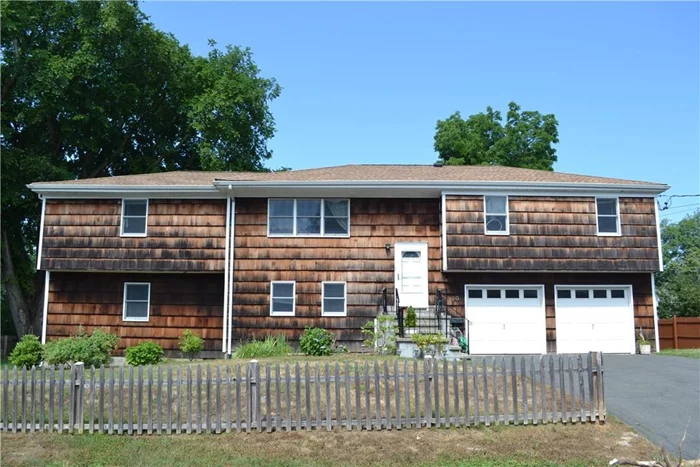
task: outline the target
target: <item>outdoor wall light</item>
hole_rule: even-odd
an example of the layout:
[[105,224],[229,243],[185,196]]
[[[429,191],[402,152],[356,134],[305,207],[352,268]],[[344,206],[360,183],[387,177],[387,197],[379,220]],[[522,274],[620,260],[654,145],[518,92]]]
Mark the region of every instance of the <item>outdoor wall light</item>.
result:
[[389,252],[390,252],[391,248],[391,244],[390,243],[386,243],[385,246],[386,251]]

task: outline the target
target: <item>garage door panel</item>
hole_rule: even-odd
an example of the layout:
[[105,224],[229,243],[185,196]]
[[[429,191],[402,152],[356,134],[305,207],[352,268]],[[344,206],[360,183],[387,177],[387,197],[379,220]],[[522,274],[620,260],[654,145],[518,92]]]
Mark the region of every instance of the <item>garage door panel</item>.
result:
[[[467,319],[471,322],[469,332],[470,352],[474,354],[546,353],[546,333],[543,290],[542,286],[466,286],[465,288],[465,305]],[[537,298],[524,298],[526,290],[537,290]],[[517,294],[518,298],[506,298]],[[497,296],[501,298],[486,298]],[[470,294],[470,290],[477,291]]]
[[592,351],[601,351],[609,353],[634,353],[634,323],[631,286],[557,286],[555,308],[557,352],[562,353],[582,353]]

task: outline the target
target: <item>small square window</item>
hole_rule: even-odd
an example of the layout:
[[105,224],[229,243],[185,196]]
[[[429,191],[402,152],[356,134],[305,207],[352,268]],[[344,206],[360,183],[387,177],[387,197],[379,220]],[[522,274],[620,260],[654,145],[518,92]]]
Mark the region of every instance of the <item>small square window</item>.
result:
[[477,299],[481,299],[483,295],[483,291],[480,289],[472,289],[468,290],[468,298]]
[[121,236],[145,236],[147,227],[148,200],[123,200],[122,203],[121,230]]
[[291,281],[279,281],[271,283],[271,295],[270,314],[273,316],[294,316],[295,312],[295,282]]
[[589,290],[585,289],[577,289],[579,290],[575,290],[575,298],[578,299],[588,299],[589,297]]
[[571,297],[571,290],[569,289],[558,289],[557,292],[557,298],[560,299],[570,299]]
[[505,298],[508,299],[516,299],[520,298],[519,295],[519,290],[517,289],[506,289],[505,292]]
[[537,299],[538,297],[538,290],[534,289],[524,289],[523,292],[523,298],[530,299]]
[[124,283],[124,294],[123,321],[149,321],[150,297],[150,283]]
[[611,298],[625,298],[625,290],[623,289],[611,289]]
[[596,289],[594,290],[593,291],[593,298],[598,299],[603,299],[607,298],[607,291],[605,290],[600,289]]
[[322,282],[322,316],[346,316],[346,295],[346,283],[342,282]]
[[486,295],[488,299],[500,299],[501,297],[501,290],[499,289],[488,289]]

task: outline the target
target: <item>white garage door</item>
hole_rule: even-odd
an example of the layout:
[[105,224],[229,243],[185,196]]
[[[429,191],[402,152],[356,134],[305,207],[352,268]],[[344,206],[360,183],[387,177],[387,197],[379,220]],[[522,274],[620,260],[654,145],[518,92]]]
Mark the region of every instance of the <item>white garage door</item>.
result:
[[471,354],[539,354],[546,353],[546,329],[543,286],[539,285],[525,286],[501,286],[465,285],[465,305],[469,328],[469,345]]
[[560,285],[555,287],[556,344],[558,353],[582,353],[592,351],[600,351],[610,353],[635,353],[634,321],[631,286],[597,286],[573,287]]

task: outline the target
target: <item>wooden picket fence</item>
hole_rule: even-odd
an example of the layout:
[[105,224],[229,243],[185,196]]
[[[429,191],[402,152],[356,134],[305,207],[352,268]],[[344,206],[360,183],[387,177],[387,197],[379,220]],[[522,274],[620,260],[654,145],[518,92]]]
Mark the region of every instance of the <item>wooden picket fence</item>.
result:
[[605,420],[603,361],[602,354],[592,354],[570,356],[552,355],[533,357],[476,357],[459,361],[433,360],[405,360],[323,364],[261,364],[255,361],[245,364],[85,368],[80,364],[64,368],[3,369],[0,432],[80,432],[118,434],[185,433],[328,429],[367,430],[484,425],[592,422]]

